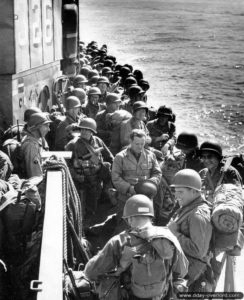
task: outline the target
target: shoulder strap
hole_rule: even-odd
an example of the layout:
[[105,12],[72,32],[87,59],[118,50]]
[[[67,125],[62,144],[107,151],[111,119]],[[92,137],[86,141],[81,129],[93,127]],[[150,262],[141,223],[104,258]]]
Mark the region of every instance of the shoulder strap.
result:
[[[182,223],[190,214],[192,211],[192,210],[198,206],[199,206],[199,203],[194,203],[196,204],[192,206],[186,211],[185,212],[182,216],[175,220],[177,221],[174,221],[178,224]],[[204,203],[208,204],[208,202],[204,200],[203,200],[201,204]]]

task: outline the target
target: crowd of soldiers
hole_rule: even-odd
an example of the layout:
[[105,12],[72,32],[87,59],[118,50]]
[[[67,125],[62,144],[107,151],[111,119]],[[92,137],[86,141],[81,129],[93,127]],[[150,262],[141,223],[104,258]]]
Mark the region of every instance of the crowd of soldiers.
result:
[[[116,222],[112,237],[100,252],[90,259],[83,273],[90,281],[99,281],[103,275],[110,273],[120,276],[130,269],[130,282],[125,299],[152,299],[156,300],[170,298],[169,291],[198,291],[205,281],[205,291],[211,291],[212,287],[209,273],[211,253],[210,244],[212,233],[210,202],[212,202],[214,191],[220,183],[230,183],[241,186],[242,180],[237,170],[230,165],[223,171],[225,165],[221,146],[213,141],[205,141],[199,146],[197,137],[194,133],[184,132],[178,128],[179,133],[176,137],[175,115],[170,107],[163,103],[159,108],[150,107],[147,102],[147,92],[150,86],[140,70],[134,70],[130,64],[120,65],[114,56],[109,55],[106,44],[99,48],[95,41],[86,45],[80,41],[80,58],[77,70],[77,75],[71,78],[68,90],[47,113],[35,107],[27,108],[24,118],[25,125],[21,131],[21,142],[17,140],[19,127],[16,131],[16,137],[3,140],[0,155],[0,174],[2,182],[9,182],[13,174],[26,179],[43,175],[41,155],[43,151],[72,151],[72,158],[66,161],[82,203],[84,224],[89,228],[101,213],[101,204],[107,201],[112,211],[116,213]],[[171,204],[167,209],[165,204],[168,199]],[[114,296],[102,299],[118,299]],[[104,292],[101,287],[99,297]],[[148,269],[146,276],[143,267]],[[170,167],[165,171],[166,166]]]

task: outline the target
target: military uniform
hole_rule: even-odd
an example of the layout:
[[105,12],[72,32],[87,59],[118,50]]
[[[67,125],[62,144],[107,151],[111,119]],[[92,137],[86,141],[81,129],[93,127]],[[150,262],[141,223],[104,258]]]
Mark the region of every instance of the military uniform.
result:
[[183,166],[182,168],[185,169],[192,169],[198,172],[204,168],[204,165],[197,151],[192,151],[194,152],[185,155]]
[[148,150],[144,149],[140,156],[138,162],[134,155],[131,151],[130,146],[117,154],[115,157],[112,168],[112,181],[114,185],[118,192],[118,214],[121,214],[125,203],[128,198],[128,192],[130,187],[135,185],[138,181],[142,180],[149,179],[158,185],[161,179],[162,173],[156,158],[155,154]]
[[136,119],[137,118],[133,117],[132,118],[126,121],[125,121],[121,124],[120,135],[120,144],[122,148],[130,144],[130,135],[133,129],[141,129],[145,131],[146,135],[148,135],[148,131],[146,126],[144,122]]
[[189,261],[189,267],[188,276],[187,276],[189,280],[188,284],[190,285],[198,279],[200,275],[204,273],[207,267],[207,263],[209,259],[209,250],[210,242],[212,234],[211,215],[210,209],[208,205],[204,199],[200,196],[189,204],[183,207],[178,209],[172,219],[178,226],[177,232],[175,234],[186,256]]
[[[215,189],[216,189],[223,172],[222,169],[224,166],[223,162],[222,164],[221,162],[218,167],[216,169],[212,175],[207,168],[202,169],[199,173],[202,179],[202,190],[205,195],[205,197],[209,202],[213,202],[213,196]],[[237,185],[241,185],[242,181],[240,176],[238,172],[234,167],[230,166],[225,172],[224,176],[220,184],[229,183]]]
[[69,162],[71,174],[78,189],[83,196],[85,206],[87,211],[90,211],[91,213],[95,213],[102,191],[102,182],[103,182],[104,189],[110,185],[111,188],[111,173],[110,169],[113,161],[113,156],[102,140],[96,136],[92,136],[89,142],[81,138],[76,138],[70,141],[67,145],[65,149],[68,151],[72,151],[72,158],[70,162]]
[[95,120],[97,124],[97,135],[102,139],[105,144],[109,147],[109,146],[111,142],[111,128],[106,121],[106,116],[108,112],[107,110],[103,110],[99,112],[98,112],[95,118]]
[[35,176],[41,176],[42,174],[42,166],[41,155],[42,151],[48,150],[48,146],[44,138],[38,138],[40,139],[35,138],[32,134],[28,132],[23,138],[21,141],[21,153],[22,153],[25,165],[25,169],[27,177],[28,178]]
[[55,150],[58,151],[64,151],[65,146],[68,142],[69,141],[66,130],[65,131],[66,127],[73,123],[76,123],[77,121],[77,120],[68,114],[67,114],[64,120],[60,122],[56,130],[55,139]]
[[[129,299],[163,299],[169,288],[169,282],[172,277],[172,283],[181,282],[187,271],[188,263],[177,240],[174,236],[168,229],[160,227],[151,226],[144,229],[143,232],[137,231],[125,231],[111,238],[100,252],[88,261],[84,271],[85,275],[88,279],[96,281],[100,279],[99,294],[100,300],[107,291],[106,299],[111,299],[116,300],[120,299],[121,294],[114,295],[113,287],[105,287],[103,278],[109,273],[117,277],[124,271],[128,269],[131,277],[130,281],[125,288],[124,292],[126,292]],[[149,252],[153,253],[145,264],[143,257],[150,257],[143,253],[143,246]],[[142,292],[144,297],[139,296]]]
[[[168,143],[171,148],[175,145],[176,141],[176,131],[175,124],[172,122],[167,122],[165,126],[160,126],[157,118],[156,120],[149,121],[147,124],[147,128],[149,132],[149,134],[152,140],[151,145],[153,147],[158,150],[162,150],[161,149],[166,143]],[[170,137],[166,140],[158,141],[156,143],[155,139],[163,134],[168,134],[169,136]]]
[[99,112],[105,109],[107,107],[104,104],[100,103],[98,105],[94,105],[92,104],[88,101],[87,105],[84,107],[83,108],[84,114],[89,117],[94,119],[95,121],[95,118],[98,112]]

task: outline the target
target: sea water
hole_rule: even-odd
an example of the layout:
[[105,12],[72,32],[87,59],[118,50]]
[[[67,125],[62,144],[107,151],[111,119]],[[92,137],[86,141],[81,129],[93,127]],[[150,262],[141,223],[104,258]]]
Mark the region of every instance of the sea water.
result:
[[80,2],[80,39],[87,43],[93,40],[97,41],[100,45],[107,44],[110,54],[115,55],[119,64],[127,63],[133,65],[134,69],[143,70],[144,78],[149,81],[151,87],[148,93],[149,104],[157,107],[161,105],[170,106],[177,115],[176,120],[177,134],[185,130],[195,132],[198,136],[200,142],[211,139],[221,143],[226,153],[236,153],[244,150],[244,137],[243,133],[244,125],[244,0],[239,0],[137,0],[88,0]]

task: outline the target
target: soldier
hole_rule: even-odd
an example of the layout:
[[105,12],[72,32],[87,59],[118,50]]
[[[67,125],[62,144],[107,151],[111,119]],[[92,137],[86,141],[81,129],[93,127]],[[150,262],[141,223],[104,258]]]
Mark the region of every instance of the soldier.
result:
[[145,91],[140,87],[136,85],[132,85],[128,90],[128,92],[129,100],[125,101],[123,108],[132,114],[133,114],[133,104],[138,101],[143,101],[143,98],[145,94]]
[[242,181],[240,176],[238,172],[235,168],[230,165],[231,161],[227,160],[226,162],[223,161],[222,150],[221,146],[215,142],[207,141],[201,144],[200,148],[200,152],[201,158],[205,167],[199,172],[202,179],[203,191],[207,200],[211,202],[213,201],[213,194],[215,190],[220,184],[225,183],[230,183],[238,185],[242,185]]
[[112,180],[114,185],[118,192],[118,208],[117,206],[118,214],[118,218],[121,217],[123,208],[126,201],[130,196],[135,194],[134,186],[141,180],[149,179],[154,182],[158,185],[161,179],[161,170],[158,164],[156,157],[154,153],[144,148],[146,140],[146,135],[144,131],[139,129],[133,129],[130,135],[130,145],[125,149],[118,153],[115,157],[114,162],[112,168]]
[[147,124],[147,128],[149,132],[149,134],[152,139],[152,141],[151,146],[158,150],[160,150],[165,154],[167,154],[168,150],[172,149],[175,144],[176,140],[176,130],[174,122],[173,124],[174,118],[174,116],[171,108],[164,106],[160,106],[156,115],[157,119],[148,122]]
[[178,135],[176,144],[176,148],[180,149],[185,156],[183,165],[183,169],[187,168],[192,169],[198,172],[204,168],[203,162],[202,161],[200,157],[200,155],[197,136],[195,134],[186,132],[183,132]]
[[87,79],[84,75],[78,75],[74,78],[73,83],[74,88],[81,88],[86,91],[87,87],[88,80]]
[[101,92],[99,88],[97,87],[91,87],[88,92],[88,102],[84,108],[83,109],[85,115],[95,120],[95,118],[98,112],[101,111],[106,108],[106,105],[101,103],[100,102]]
[[51,121],[49,117],[46,113],[36,113],[30,116],[28,124],[27,122],[28,131],[21,141],[21,151],[23,156],[23,160],[24,166],[26,173],[26,179],[34,176],[42,176],[42,172],[41,151],[48,150],[46,147],[47,144],[45,140],[45,135],[50,131],[49,125]]
[[[152,221],[154,214],[153,203],[147,196],[138,194],[128,199],[124,207],[123,214],[123,218],[129,224],[130,229],[112,237],[98,254],[89,260],[85,268],[84,273],[85,277],[92,281],[100,281],[99,292],[99,299],[103,299],[106,293],[106,299],[120,300],[119,299],[137,300],[142,299],[157,299],[159,300],[172,297],[173,288],[176,293],[185,290],[185,282],[183,279],[187,272],[188,262],[175,236],[166,228],[153,226]],[[123,291],[119,288],[123,284]]]
[[130,141],[130,135],[132,130],[135,129],[142,129],[146,134],[148,138],[147,137],[147,142],[148,144],[151,140],[149,136],[149,133],[145,124],[144,121],[146,118],[148,111],[147,105],[142,101],[138,101],[133,104],[133,115],[130,119],[125,121],[121,124],[120,135],[120,144],[121,148],[125,148],[124,147],[129,145]]
[[70,138],[67,134],[66,128],[70,125],[77,122],[80,113],[81,107],[80,100],[75,96],[69,96],[66,100],[66,116],[64,120],[60,122],[56,130],[55,139],[55,150],[58,151],[64,151],[65,145],[69,142]]
[[104,110],[99,112],[96,116],[95,120],[97,124],[97,135],[103,140],[105,144],[109,147],[109,146],[111,142],[111,137],[112,129],[110,125],[107,121],[106,118],[107,114],[110,114],[118,110],[121,104],[121,100],[118,94],[112,93],[111,93],[106,96],[106,102],[107,108]]
[[83,204],[86,211],[91,214],[95,214],[102,191],[102,183],[105,190],[111,188],[111,166],[114,157],[101,139],[95,135],[97,132],[97,126],[95,120],[91,118],[85,118],[80,120],[77,127],[80,129],[80,136],[70,141],[64,149],[68,151],[72,151],[72,160],[69,162],[71,174],[82,199],[84,199]]
[[106,100],[107,93],[109,92],[110,82],[108,78],[104,76],[103,76],[99,78],[97,82],[97,86],[99,89],[101,93],[100,95],[99,102],[105,104]]
[[114,72],[112,71],[110,67],[106,66],[102,69],[102,76],[107,77],[109,81],[110,82],[111,82],[113,75]]
[[201,287],[201,280],[200,276],[206,271],[208,262],[210,258],[209,248],[212,234],[211,215],[210,207],[201,194],[201,179],[198,173],[191,169],[185,169],[176,173],[173,182],[171,186],[175,188],[175,195],[180,207],[170,221],[167,226],[177,238],[186,256],[189,261],[188,280],[189,291],[198,291]]
[[87,98],[85,90],[82,88],[74,88],[71,92],[71,96],[75,96],[76,97],[80,100],[80,104],[83,105],[86,103],[86,98]]

